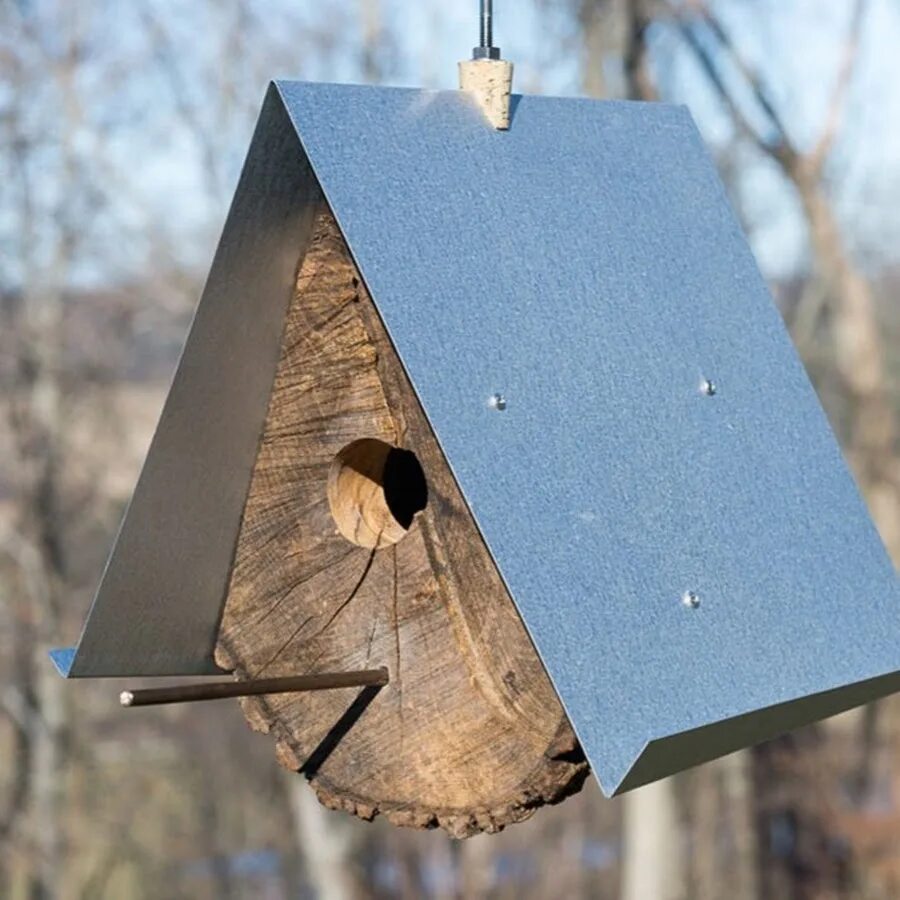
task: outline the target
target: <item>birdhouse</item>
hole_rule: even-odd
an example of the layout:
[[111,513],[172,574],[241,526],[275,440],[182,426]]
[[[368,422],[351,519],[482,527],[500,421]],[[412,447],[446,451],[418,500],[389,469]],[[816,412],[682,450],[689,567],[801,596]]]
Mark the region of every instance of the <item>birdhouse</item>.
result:
[[578,789],[590,769],[610,796],[898,690],[900,623],[896,577],[686,108],[668,105],[513,96],[506,130],[494,129],[470,93],[278,82],[269,89],[211,272],[147,458],[78,647],[54,655],[68,677],[232,674],[242,682],[386,667],[387,681],[317,693],[269,693],[242,701],[251,726],[272,735],[280,762],[307,775],[327,805],[415,826],[441,825],[456,834],[496,829]]

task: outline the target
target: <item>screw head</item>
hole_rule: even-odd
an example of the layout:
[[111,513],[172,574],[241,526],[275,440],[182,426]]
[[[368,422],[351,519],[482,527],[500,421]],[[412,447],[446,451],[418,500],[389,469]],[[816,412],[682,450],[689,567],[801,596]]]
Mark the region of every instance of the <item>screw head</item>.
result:
[[692,609],[697,609],[700,605],[701,601],[699,595],[694,591],[688,590],[682,596],[682,604],[686,607]]
[[488,405],[492,408],[501,411],[505,410],[507,407],[507,402],[504,396],[499,393],[495,393],[489,398]]
[[714,396],[717,391],[717,386],[711,379],[704,379],[701,384],[701,392],[708,396]]

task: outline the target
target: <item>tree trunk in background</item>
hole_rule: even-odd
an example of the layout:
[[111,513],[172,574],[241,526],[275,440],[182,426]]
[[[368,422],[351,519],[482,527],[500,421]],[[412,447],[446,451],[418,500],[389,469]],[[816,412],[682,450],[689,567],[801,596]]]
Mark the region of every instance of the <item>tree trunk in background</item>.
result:
[[317,900],[352,900],[358,895],[354,867],[353,845],[347,822],[339,822],[339,815],[328,810],[320,804],[314,792],[305,779],[297,775],[288,775],[286,787],[289,791],[297,844],[304,863],[305,874]]
[[362,32],[360,67],[365,81],[374,84],[380,83],[383,79],[382,67],[380,61],[380,54],[384,47],[384,40],[383,17],[380,0],[360,0],[359,10]]
[[722,770],[715,762],[700,767],[689,776],[689,783],[691,787],[688,805],[691,811],[691,900],[720,900],[723,861],[721,857],[719,836],[722,825]]
[[623,837],[624,851],[621,900],[683,900],[687,897],[686,880],[686,850],[683,830],[673,779],[669,778],[630,792],[623,799],[624,808]]
[[734,875],[729,881],[728,890],[729,900],[756,900],[760,897],[758,871],[759,862],[753,770],[753,750],[743,750],[723,758],[718,764],[722,772],[725,811],[730,823],[734,858],[730,871]]
[[[68,769],[67,736],[68,731],[66,686],[46,657],[46,650],[60,634],[60,599],[67,583],[62,495],[62,444],[65,425],[60,381],[55,368],[62,344],[63,301],[59,291],[49,290],[32,295],[26,334],[34,336],[31,342],[23,341],[19,356],[20,380],[9,391],[11,431],[20,466],[20,513],[15,526],[21,538],[16,560],[30,595],[31,667],[26,699],[34,706],[28,711],[29,744],[32,751],[30,793],[28,800],[31,849],[37,862],[31,895],[42,900],[59,896],[65,868],[64,835],[65,794]],[[61,272],[67,264],[66,252],[60,248],[54,262]]]
[[688,775],[686,781],[692,788],[687,804],[691,811],[692,830],[690,895],[692,900],[720,900],[723,893],[722,885],[727,883],[729,900],[756,900],[759,896],[755,797],[753,787],[753,751],[740,751],[702,766]]
[[816,265],[833,298],[831,304],[833,315],[832,338],[837,366],[848,391],[848,406],[852,414],[852,425],[845,441],[845,451],[863,490],[883,540],[896,559],[900,548],[900,486],[894,452],[897,438],[895,418],[888,391],[878,319],[870,285],[851,260],[830,202],[825,195],[818,173],[808,171],[802,160],[790,171],[807,217]]
[[604,67],[604,61],[609,55],[611,38],[614,30],[618,0],[580,0],[577,12],[581,42],[581,89],[587,96],[601,98],[609,96],[609,92]]
[[[62,838],[67,755],[65,749],[66,714],[63,692],[65,684],[45,658],[37,659],[37,690],[41,715],[33,736],[34,766],[32,812],[39,863],[38,867],[40,888],[36,895],[42,899],[54,900],[61,895],[60,889],[65,857]],[[38,654],[44,658],[43,647]]]
[[622,55],[627,99],[651,102],[659,100],[659,92],[649,65],[649,56],[646,38],[647,31],[652,23],[654,16],[650,8],[651,0],[626,0],[623,14],[624,48]]
[[493,879],[493,869],[495,853],[491,835],[477,835],[463,842],[460,849],[461,893],[462,900],[480,900],[488,895]]

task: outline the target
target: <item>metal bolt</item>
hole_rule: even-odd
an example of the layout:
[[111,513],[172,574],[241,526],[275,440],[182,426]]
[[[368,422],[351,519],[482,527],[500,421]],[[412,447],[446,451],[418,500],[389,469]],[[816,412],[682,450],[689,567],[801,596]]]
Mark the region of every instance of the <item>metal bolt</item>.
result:
[[492,0],[481,0],[480,9],[480,46],[486,48],[492,46],[493,41],[492,26]]
[[692,609],[697,609],[700,605],[700,597],[695,591],[686,591],[682,596],[682,602],[685,607]]
[[708,396],[712,396],[716,394],[717,388],[716,384],[712,381],[708,379],[704,379],[701,384],[701,392]]
[[473,59],[485,59],[500,60],[500,48],[493,46],[493,33],[492,29],[493,5],[492,0],[480,0],[480,41],[479,46],[473,48]]
[[504,396],[499,393],[495,393],[490,397],[488,402],[490,407],[499,411],[504,411],[507,407],[507,402]]

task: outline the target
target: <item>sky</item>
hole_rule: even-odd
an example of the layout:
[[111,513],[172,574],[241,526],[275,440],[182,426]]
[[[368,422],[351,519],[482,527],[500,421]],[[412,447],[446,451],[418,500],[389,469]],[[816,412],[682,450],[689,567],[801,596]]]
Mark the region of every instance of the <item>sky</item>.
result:
[[[900,229],[892,198],[900,192],[900,54],[900,1],[871,0],[860,47],[859,64],[848,100],[844,135],[836,148],[830,174],[841,211],[863,253],[891,252]],[[821,127],[848,27],[852,0],[727,0],[716,5],[754,67],[766,73],[776,100],[785,111],[795,140],[803,147],[812,145]],[[562,3],[494,0],[494,40],[516,67],[515,90],[574,97],[580,94],[579,62],[571,17],[561,11]],[[387,2],[387,13],[400,39],[389,66],[387,83],[432,88],[456,88],[456,61],[467,57],[478,36],[477,2]],[[747,167],[741,197],[757,258],[769,277],[785,277],[804,265],[806,244],[796,202],[778,172],[764,159]],[[725,144],[731,128],[688,55],[675,48],[673,100],[687,102],[711,148]],[[354,59],[337,60],[313,76],[324,80],[359,81]]]
[[[248,0],[242,22],[235,2],[92,0],[18,0],[26,16],[41,16],[50,55],[64,30],[57,27],[61,12],[89,35],[88,49],[105,63],[84,68],[78,84],[84,121],[77,148],[86,178],[97,177],[109,194],[111,225],[73,273],[81,281],[127,277],[161,252],[145,235],[162,228],[174,236],[166,250],[186,266],[206,269],[233,191],[267,80],[278,76],[330,81],[361,81],[360,40],[365,21],[363,0]],[[893,260],[900,230],[895,199],[900,193],[900,35],[900,0],[870,0],[857,71],[849,98],[844,132],[828,172],[847,232],[865,260],[874,267]],[[753,65],[764,73],[799,145],[808,147],[820,129],[843,44],[852,0],[717,0],[717,9]],[[392,40],[379,61],[387,84],[455,89],[458,60],[469,56],[478,34],[477,0],[382,0]],[[572,18],[559,0],[495,0],[495,40],[516,66],[516,90],[573,97],[580,94],[579,56]],[[793,193],[770,163],[752,155],[740,169],[739,194],[751,241],[766,276],[786,277],[805,265],[805,236]],[[688,104],[712,151],[732,153],[729,124],[696,67],[673,33],[661,30],[653,36],[654,47],[670,61],[667,99]],[[44,59],[34,58],[36,89],[30,99],[36,137],[43,139],[41,115],[60,107]],[[51,219],[59,202],[53,193],[58,162],[49,155],[36,174]],[[0,192],[0,227],[17,228]],[[0,34],[0,50],[18,36]],[[151,41],[153,27],[159,27],[163,41]],[[119,243],[115,254],[108,253],[111,236]]]

